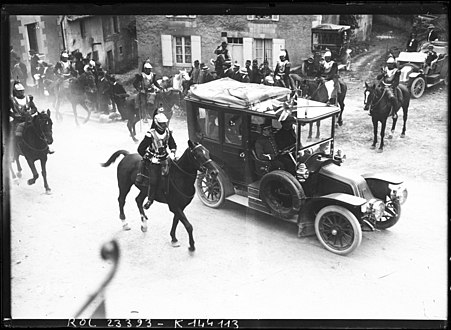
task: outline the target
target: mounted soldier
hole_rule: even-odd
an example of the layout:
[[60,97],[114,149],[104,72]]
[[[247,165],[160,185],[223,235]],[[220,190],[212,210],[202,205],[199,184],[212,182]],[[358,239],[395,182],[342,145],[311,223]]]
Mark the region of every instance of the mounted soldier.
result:
[[218,46],[214,52],[217,56],[216,60],[214,61],[215,67],[215,71],[220,79],[224,77],[224,69],[225,71],[224,64],[228,61],[232,62],[231,61],[231,57],[227,48],[227,44],[228,45],[226,41],[223,41],[220,46]]
[[68,87],[68,81],[71,77],[75,77],[78,75],[72,66],[71,60],[70,62],[68,52],[64,51],[63,51],[60,56],[60,61],[57,62],[54,68],[54,73],[55,73],[57,77],[57,81],[56,85],[58,90],[63,86],[64,87]]
[[[152,204],[155,199],[156,194],[162,175],[167,176],[169,169],[169,156],[172,160],[175,156],[177,146],[171,132],[168,128],[168,118],[162,113],[158,113],[154,118],[154,122],[155,126],[148,131],[138,147],[138,153],[144,158],[137,177],[137,184],[141,185],[145,185],[142,179],[143,177],[143,173],[148,172],[149,176],[148,200],[144,206],[147,210]],[[167,152],[169,147],[170,153]],[[140,177],[142,181],[138,181]]]
[[151,116],[151,106],[154,104],[156,96],[156,92],[160,90],[161,88],[157,81],[155,73],[152,72],[152,66],[147,60],[143,66],[142,74],[136,74],[133,83],[133,85],[139,94],[138,95],[138,103],[142,118],[146,116],[146,115]]
[[284,87],[292,89],[294,88],[292,88],[289,76],[291,68],[291,63],[290,63],[288,54],[286,50],[281,50],[278,61],[276,67],[274,71],[274,76],[276,83],[277,84],[281,84],[283,88]]
[[376,77],[381,83],[382,86],[384,86],[385,90],[392,105],[391,110],[389,115],[396,119],[396,112],[398,108],[398,102],[399,94],[397,90],[399,83],[399,77],[401,72],[396,66],[396,61],[391,55],[386,62],[386,66],[382,70],[382,72]]
[[[341,86],[339,81],[338,66],[336,62],[331,59],[331,51],[326,51],[324,55],[324,59],[320,63],[320,69],[318,73],[318,78],[324,83],[326,87],[328,92],[329,98],[326,105],[330,105],[332,98],[338,99],[338,94],[341,94]],[[333,81],[333,83],[328,83],[329,81]]]

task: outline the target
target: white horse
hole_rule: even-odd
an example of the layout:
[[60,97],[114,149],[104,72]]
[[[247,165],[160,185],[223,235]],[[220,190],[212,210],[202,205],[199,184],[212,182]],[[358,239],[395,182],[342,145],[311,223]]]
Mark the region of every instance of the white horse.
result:
[[157,80],[159,85],[163,88],[162,89],[167,91],[173,89],[178,90],[182,92],[184,91],[184,88],[183,83],[190,80],[190,76],[186,69],[182,69],[184,70],[179,70],[179,73],[176,74],[172,77],[163,76],[162,79]]

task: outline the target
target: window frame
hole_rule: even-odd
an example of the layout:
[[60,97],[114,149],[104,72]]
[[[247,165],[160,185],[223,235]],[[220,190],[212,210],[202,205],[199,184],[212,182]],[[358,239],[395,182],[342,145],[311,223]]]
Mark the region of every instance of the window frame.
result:
[[[177,65],[191,65],[192,61],[192,44],[191,35],[187,36],[172,36],[173,40],[173,44],[174,64]],[[187,54],[186,49],[187,45],[186,44],[186,40],[189,39],[189,46],[190,52],[191,53]],[[182,54],[178,54],[177,50],[178,49],[176,48],[181,46],[182,52]],[[178,56],[182,56],[182,62],[178,62]],[[179,37],[181,41],[181,45],[177,44],[177,41]],[[189,60],[187,60],[187,56],[189,56]]]
[[279,15],[247,15],[247,19],[251,21],[273,21],[278,22],[279,20]]

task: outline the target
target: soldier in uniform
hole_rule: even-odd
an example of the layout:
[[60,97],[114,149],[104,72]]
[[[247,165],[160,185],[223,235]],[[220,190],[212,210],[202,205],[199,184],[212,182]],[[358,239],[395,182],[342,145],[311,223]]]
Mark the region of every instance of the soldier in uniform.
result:
[[77,75],[74,69],[73,69],[71,61],[69,59],[68,53],[65,51],[63,51],[60,56],[60,61],[56,63],[55,67],[54,68],[54,73],[56,74],[57,78],[57,82],[56,84],[58,88],[59,89],[65,81],[72,77],[76,77]]
[[142,117],[151,116],[151,106],[154,104],[156,92],[162,89],[157,81],[155,73],[152,72],[152,66],[147,60],[143,66],[143,73],[135,75],[135,79],[133,85],[138,92],[138,102],[140,111]]
[[[394,119],[397,116],[396,111],[398,108],[397,87],[399,84],[399,77],[401,72],[396,66],[396,61],[391,55],[386,62],[386,66],[382,70],[382,72],[376,77],[383,85],[385,89],[390,101],[392,105],[389,116],[392,116]],[[371,115],[371,111],[369,114]]]
[[226,41],[223,41],[220,46],[217,47],[214,52],[217,56],[216,60],[215,61],[215,70],[218,77],[220,78],[224,77],[224,65],[226,61],[231,61],[231,57],[227,48],[227,44],[228,45]]
[[[324,82],[328,90],[329,98],[326,104],[330,105],[331,101],[331,98],[335,98],[337,103],[338,94],[342,93],[341,92],[341,87],[339,81],[338,66],[336,62],[331,59],[331,51],[326,51],[324,55],[324,59],[320,63],[320,69],[318,73],[319,78]],[[331,91],[330,85],[326,82],[333,80],[333,88]]]
[[288,54],[286,50],[282,50],[279,55],[279,59],[277,63],[276,67],[274,71],[274,76],[275,80],[280,82],[282,85],[284,87],[293,89],[290,82],[290,78],[289,76],[291,68],[291,64],[289,60]]
[[[158,113],[154,118],[155,126],[148,131],[138,147],[138,152],[143,158],[143,163],[141,167],[141,172],[144,168],[148,168],[149,176],[148,200],[144,206],[147,210],[152,204],[155,198],[162,174],[167,176],[169,169],[168,157],[173,159],[175,156],[177,146],[171,132],[168,128],[168,118],[162,113]],[[170,151],[170,155],[168,152],[168,147]]]
[[261,74],[262,79],[263,79],[268,76],[272,74],[270,73],[274,73],[273,72],[269,66],[269,64],[267,60],[265,59],[263,63],[261,65],[259,69],[260,74]]

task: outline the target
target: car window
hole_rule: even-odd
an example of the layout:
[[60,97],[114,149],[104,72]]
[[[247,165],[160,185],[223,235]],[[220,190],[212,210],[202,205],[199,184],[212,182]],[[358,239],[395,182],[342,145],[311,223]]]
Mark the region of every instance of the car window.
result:
[[332,137],[332,116],[311,124],[300,125],[301,133],[301,141],[302,148],[309,147],[321,141]]
[[225,142],[228,143],[236,145],[242,145],[242,116],[239,114],[226,113],[225,116]]
[[197,112],[197,116],[196,120],[197,124],[196,131],[197,135],[202,136],[219,142],[219,124],[218,111],[199,107]]

